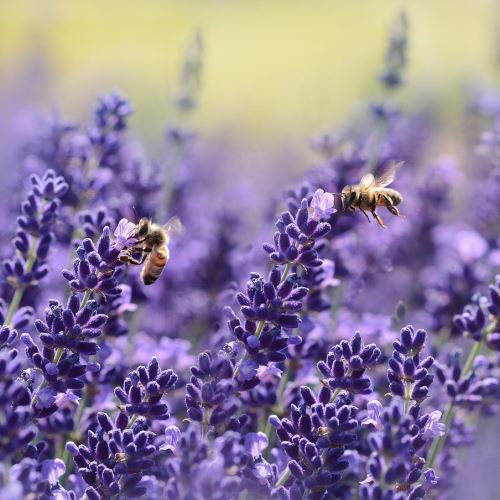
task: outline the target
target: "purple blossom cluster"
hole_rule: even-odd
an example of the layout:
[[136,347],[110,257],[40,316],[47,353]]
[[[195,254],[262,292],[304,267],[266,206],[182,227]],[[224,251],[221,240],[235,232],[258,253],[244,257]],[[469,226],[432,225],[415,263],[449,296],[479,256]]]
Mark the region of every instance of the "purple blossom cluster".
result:
[[[220,153],[196,152],[196,136],[186,128],[186,117],[196,109],[203,65],[201,34],[189,45],[174,103],[182,118],[168,127],[165,159],[150,163],[128,134],[132,105],[117,92],[101,96],[88,125],[69,124],[54,115],[23,149],[20,207],[9,211],[13,239],[0,242],[3,263],[0,281],[0,492],[6,498],[74,499],[165,498],[170,500],[317,499],[341,498],[388,499],[453,498],[463,448],[474,446],[484,418],[497,419],[500,406],[500,279],[496,274],[500,262],[498,208],[500,196],[498,141],[500,94],[474,91],[467,143],[475,175],[457,167],[457,160],[447,157],[428,162],[425,148],[437,125],[431,112],[407,113],[397,102],[397,92],[404,82],[409,21],[402,13],[392,28],[379,84],[391,97],[365,104],[360,116],[312,142],[320,158],[292,187],[277,183],[273,200],[262,200],[260,192],[241,188],[247,198],[233,201],[239,186],[221,187]],[[358,185],[363,174],[382,175],[394,159],[406,162],[393,185],[403,196],[402,217],[395,218],[392,205],[384,217],[387,229],[368,222],[358,209],[368,202],[366,193],[348,200],[356,211],[344,210],[343,187]],[[259,221],[266,232],[254,234],[241,205],[270,207]],[[184,232],[176,238],[161,225],[174,214],[183,222]],[[144,272],[160,275],[153,285],[145,285]],[[144,232],[138,218],[151,219]]]

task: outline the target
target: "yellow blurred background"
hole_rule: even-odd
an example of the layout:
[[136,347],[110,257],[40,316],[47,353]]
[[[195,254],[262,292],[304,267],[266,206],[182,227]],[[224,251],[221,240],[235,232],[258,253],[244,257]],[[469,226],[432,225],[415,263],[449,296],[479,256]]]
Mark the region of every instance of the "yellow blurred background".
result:
[[202,30],[205,42],[205,54],[200,108],[193,118],[194,124],[205,133],[218,133],[231,130],[264,144],[271,141],[287,142],[300,141],[332,124],[339,123],[358,102],[377,94],[376,76],[380,70],[389,28],[397,13],[403,8],[408,12],[410,26],[409,67],[401,97],[410,107],[416,99],[440,102],[451,118],[456,111],[458,99],[468,78],[491,79],[495,77],[500,50],[499,1],[495,0],[418,0],[405,2],[393,0],[258,0],[252,1],[174,0],[77,0],[2,0],[0,4],[0,55],[2,93],[21,86],[24,78],[31,80],[23,97],[25,105],[35,104],[47,110],[57,104],[67,116],[86,118],[96,95],[117,88],[131,99],[136,110],[133,123],[148,142],[158,137],[166,121],[173,116],[170,98],[175,89],[186,44],[197,27]]

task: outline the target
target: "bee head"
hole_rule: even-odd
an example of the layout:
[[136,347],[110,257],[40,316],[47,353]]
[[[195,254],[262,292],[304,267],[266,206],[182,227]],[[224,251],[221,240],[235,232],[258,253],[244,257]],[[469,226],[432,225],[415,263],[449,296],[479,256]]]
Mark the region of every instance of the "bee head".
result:
[[347,208],[355,204],[358,198],[359,194],[356,190],[351,187],[353,186],[348,185],[343,188],[341,194],[342,199],[344,207]]
[[141,218],[139,222],[136,227],[135,237],[139,239],[146,237],[149,234],[150,230],[151,223],[149,219],[147,218]]

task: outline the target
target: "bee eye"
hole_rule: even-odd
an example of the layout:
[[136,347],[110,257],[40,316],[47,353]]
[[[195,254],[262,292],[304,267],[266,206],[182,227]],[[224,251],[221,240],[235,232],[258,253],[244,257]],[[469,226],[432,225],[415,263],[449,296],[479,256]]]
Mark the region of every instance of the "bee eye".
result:
[[147,235],[149,230],[149,224],[150,223],[141,221],[138,225],[137,227],[136,234],[137,237],[143,237]]
[[350,197],[349,195],[348,203],[351,204],[355,202],[357,197],[357,196],[356,192],[351,192]]

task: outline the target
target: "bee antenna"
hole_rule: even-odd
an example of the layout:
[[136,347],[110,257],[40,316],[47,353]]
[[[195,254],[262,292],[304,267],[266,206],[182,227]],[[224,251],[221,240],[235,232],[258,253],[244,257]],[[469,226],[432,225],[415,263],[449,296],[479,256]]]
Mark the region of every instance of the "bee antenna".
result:
[[133,204],[132,209],[133,212],[135,216],[136,221],[137,220],[139,220],[139,217],[135,206]]

